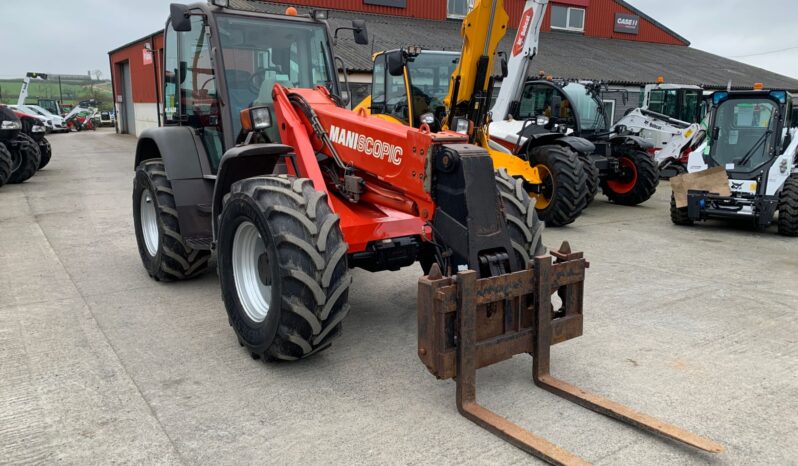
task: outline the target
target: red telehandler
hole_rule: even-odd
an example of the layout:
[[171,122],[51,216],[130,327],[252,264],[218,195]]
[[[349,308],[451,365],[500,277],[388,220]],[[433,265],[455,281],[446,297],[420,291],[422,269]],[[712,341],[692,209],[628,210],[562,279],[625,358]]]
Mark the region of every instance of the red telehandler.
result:
[[[193,277],[205,271],[210,253],[216,253],[223,303],[239,342],[254,357],[269,360],[297,360],[327,349],[349,311],[348,294],[353,266],[371,271],[394,270],[419,262],[427,274],[418,283],[418,355],[432,374],[441,379],[456,378],[458,410],[465,416],[526,451],[555,464],[584,464],[580,459],[476,404],[475,370],[525,352],[534,354],[533,372],[536,385],[603,414],[708,451],[722,451],[721,445],[571,386],[549,375],[549,346],[582,335],[582,296],[587,261],[566,244],[548,256],[540,243],[541,225],[522,182],[495,170],[486,149],[467,143],[467,136],[452,131],[432,132],[427,125],[411,128],[345,109],[346,95],[338,81],[331,46],[334,42],[324,11],[300,17],[292,7],[283,15],[231,9],[224,0],[211,4],[173,5],[165,30],[164,126],[143,131],[136,149],[133,211],[140,256],[150,276],[161,281]],[[351,28],[359,45],[367,42],[365,23],[355,20]],[[551,302],[556,293],[563,304],[555,309]]]

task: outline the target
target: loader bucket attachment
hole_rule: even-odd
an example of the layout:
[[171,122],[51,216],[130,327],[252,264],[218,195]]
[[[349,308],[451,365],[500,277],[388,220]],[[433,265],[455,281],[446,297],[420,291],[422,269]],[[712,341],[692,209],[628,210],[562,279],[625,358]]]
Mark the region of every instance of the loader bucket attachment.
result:
[[[431,373],[441,379],[455,378],[457,408],[462,415],[526,452],[553,464],[589,464],[579,457],[539,437],[478,404],[476,400],[476,370],[510,358],[517,354],[528,353],[533,355],[533,380],[537,386],[587,408],[650,432],[714,453],[720,453],[724,448],[717,443],[581,389],[550,375],[550,349],[552,345],[580,336],[583,325],[583,296],[585,273],[588,263],[581,252],[572,252],[565,241],[559,251],[551,252],[555,259],[550,256],[535,257],[524,271],[479,280],[475,271],[461,272],[454,278],[442,277],[437,267],[419,281],[418,306],[418,355]],[[552,309],[552,297],[557,292],[563,306],[557,310]]]

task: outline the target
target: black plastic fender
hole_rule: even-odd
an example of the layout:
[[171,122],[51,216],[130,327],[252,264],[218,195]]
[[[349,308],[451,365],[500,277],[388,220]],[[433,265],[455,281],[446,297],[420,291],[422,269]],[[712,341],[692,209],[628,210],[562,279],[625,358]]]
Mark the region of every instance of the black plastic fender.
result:
[[631,135],[617,135],[612,137],[611,137],[609,141],[612,146],[619,146],[623,145],[627,146],[631,146],[642,151],[646,151],[646,150],[654,147],[653,144],[640,137]]
[[295,150],[289,145],[270,143],[263,144],[253,144],[235,147],[227,151],[221,159],[213,194],[212,211],[212,224],[214,240],[218,232],[218,219],[222,211],[224,197],[230,190],[232,184],[242,179],[274,173],[274,168],[279,159]]
[[525,151],[534,147],[545,145],[550,145],[555,144],[569,147],[579,154],[592,154],[596,149],[594,144],[590,141],[584,138],[574,136],[564,135],[560,133],[548,133],[541,135],[537,135],[533,138],[530,138],[525,146]]
[[134,171],[142,161],[152,158],[162,157],[166,170],[168,180],[197,179],[212,173],[203,173],[203,167],[198,150],[198,141],[194,139],[193,128],[184,126],[169,126],[165,127],[149,128],[144,130],[139,137],[136,149]]

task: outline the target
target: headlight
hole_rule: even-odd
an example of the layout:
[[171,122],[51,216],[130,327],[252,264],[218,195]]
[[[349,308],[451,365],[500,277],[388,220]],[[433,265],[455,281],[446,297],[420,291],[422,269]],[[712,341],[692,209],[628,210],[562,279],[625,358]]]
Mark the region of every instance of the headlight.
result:
[[544,116],[538,116],[536,120],[536,125],[540,126],[544,126],[548,124],[549,122],[549,118]]
[[34,133],[38,133],[45,132],[45,127],[40,125],[34,125],[33,127],[32,125],[31,132]]
[[240,116],[243,129],[247,131],[260,130],[266,129],[272,126],[271,114],[268,107],[263,106],[261,107],[254,107],[241,110]]
[[780,164],[780,166],[779,168],[781,173],[783,174],[787,172],[788,167],[788,163],[787,159],[783,159]]
[[17,130],[21,129],[21,125],[19,122],[15,121],[3,121],[1,125],[0,124],[0,129],[5,130]]
[[453,123],[453,127],[456,132],[463,134],[468,134],[470,129],[470,121],[464,118],[455,118]]

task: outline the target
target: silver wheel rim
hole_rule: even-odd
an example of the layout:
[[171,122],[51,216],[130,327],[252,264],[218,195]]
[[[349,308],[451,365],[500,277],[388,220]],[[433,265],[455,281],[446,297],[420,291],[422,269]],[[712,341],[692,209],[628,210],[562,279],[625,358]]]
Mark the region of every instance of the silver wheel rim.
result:
[[[234,236],[232,250],[232,265],[234,282],[239,299],[246,314],[252,321],[260,323],[264,321],[270,309],[272,288],[270,284],[264,284],[261,277],[259,263],[262,256],[267,259],[265,244],[256,226],[250,222],[245,221],[238,226]],[[265,262],[262,267],[268,268],[268,262]]]
[[140,201],[140,217],[141,229],[146,248],[151,257],[155,257],[157,253],[159,245],[159,235],[157,217],[154,201],[152,196],[149,190],[143,190]]

